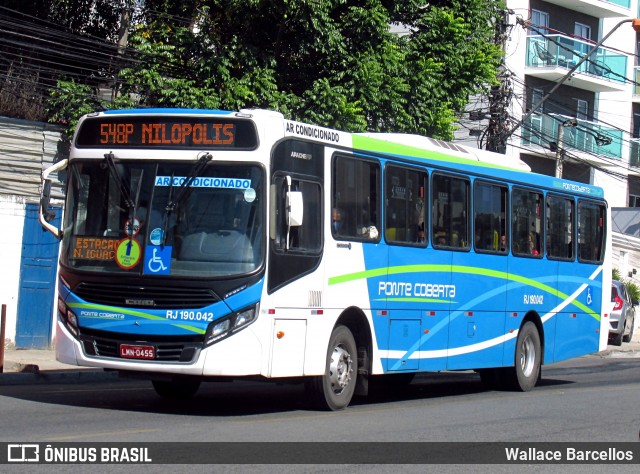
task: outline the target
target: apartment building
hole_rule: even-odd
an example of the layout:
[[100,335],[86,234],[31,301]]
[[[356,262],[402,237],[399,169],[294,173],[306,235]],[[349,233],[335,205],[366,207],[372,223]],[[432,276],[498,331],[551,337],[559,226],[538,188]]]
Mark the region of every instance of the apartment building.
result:
[[[537,172],[602,186],[612,207],[640,206],[640,71],[637,59],[639,34],[634,30],[632,20],[639,16],[639,0],[507,0],[509,15],[505,19],[505,70],[501,77],[503,84],[492,93],[488,102],[472,101],[470,115],[456,135],[456,141],[486,147],[488,132],[506,137],[506,154],[518,156]],[[506,97],[509,104],[500,104]]]

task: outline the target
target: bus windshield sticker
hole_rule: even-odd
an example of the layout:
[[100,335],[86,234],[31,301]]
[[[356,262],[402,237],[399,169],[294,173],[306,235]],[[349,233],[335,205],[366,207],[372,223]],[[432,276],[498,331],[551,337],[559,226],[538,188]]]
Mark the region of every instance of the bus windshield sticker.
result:
[[131,220],[129,219],[125,222],[124,231],[127,236],[135,236],[139,233],[140,229],[140,221],[138,218],[134,218],[133,223],[133,225],[131,225]]
[[143,274],[167,275],[170,273],[172,246],[147,246],[145,252],[145,261]]
[[116,251],[116,262],[122,269],[128,270],[136,266],[140,260],[141,254],[140,244],[134,238],[126,238],[119,242]]
[[151,244],[156,245],[161,245],[163,238],[164,233],[162,229],[158,227],[152,230],[149,237]]
[[245,190],[244,194],[244,198],[247,203],[251,203],[255,200],[256,196],[256,192],[254,188],[249,188]]
[[[249,179],[228,178],[218,177],[195,177],[189,187],[212,188],[243,189],[247,189],[251,188],[251,180]],[[181,186],[187,178],[186,177],[174,176],[172,181],[170,176],[157,176],[155,180],[155,186]]]

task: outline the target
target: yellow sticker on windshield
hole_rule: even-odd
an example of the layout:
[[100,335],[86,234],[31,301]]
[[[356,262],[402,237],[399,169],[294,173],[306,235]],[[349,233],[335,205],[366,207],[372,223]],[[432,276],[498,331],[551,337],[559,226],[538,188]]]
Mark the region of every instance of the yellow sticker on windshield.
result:
[[116,262],[122,269],[130,269],[137,265],[140,260],[141,254],[141,248],[139,243],[134,239],[126,238],[119,243],[116,252]]

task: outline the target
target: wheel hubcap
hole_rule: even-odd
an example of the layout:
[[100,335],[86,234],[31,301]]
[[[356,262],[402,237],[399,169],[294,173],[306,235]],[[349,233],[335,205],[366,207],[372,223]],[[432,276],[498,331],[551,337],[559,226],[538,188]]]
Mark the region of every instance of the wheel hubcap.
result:
[[533,372],[535,364],[535,355],[534,344],[531,338],[527,337],[522,343],[521,347],[520,362],[522,372],[525,377],[530,377]]
[[337,394],[341,393],[350,383],[353,370],[353,362],[349,352],[345,350],[343,346],[339,345],[334,348],[331,358],[329,369],[329,377],[332,389]]

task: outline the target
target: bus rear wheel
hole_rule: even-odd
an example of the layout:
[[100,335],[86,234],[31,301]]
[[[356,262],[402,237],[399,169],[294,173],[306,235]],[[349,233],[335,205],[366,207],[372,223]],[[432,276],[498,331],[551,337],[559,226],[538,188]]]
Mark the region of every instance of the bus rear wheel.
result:
[[175,378],[169,381],[163,380],[152,380],[152,384],[157,394],[164,398],[175,400],[186,400],[192,398],[199,389],[201,382],[199,379],[195,378]]
[[515,366],[504,369],[503,375],[507,388],[525,392],[533,389],[539,380],[541,367],[541,346],[540,337],[536,325],[529,321],[524,324],[520,330],[517,338],[515,352]]
[[314,406],[322,409],[339,410],[346,408],[351,401],[355,389],[358,370],[357,347],[351,331],[345,326],[340,325],[335,327],[331,334],[326,357],[325,373],[321,376],[311,377],[307,380],[305,387],[307,394]]

